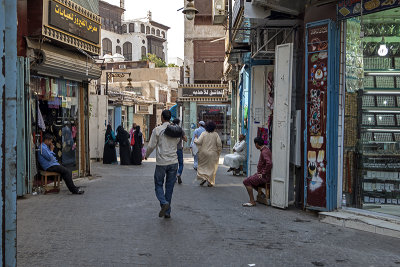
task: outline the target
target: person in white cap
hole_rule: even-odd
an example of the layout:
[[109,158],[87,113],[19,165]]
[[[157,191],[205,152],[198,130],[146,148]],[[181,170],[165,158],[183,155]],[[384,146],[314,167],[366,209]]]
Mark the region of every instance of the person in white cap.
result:
[[200,138],[200,136],[205,130],[205,123],[204,121],[200,121],[198,124],[198,128],[194,131],[190,146],[192,151],[192,155],[194,156],[194,163],[193,167],[197,172],[198,162],[198,153],[197,155],[198,150],[197,146],[194,142],[195,138]]

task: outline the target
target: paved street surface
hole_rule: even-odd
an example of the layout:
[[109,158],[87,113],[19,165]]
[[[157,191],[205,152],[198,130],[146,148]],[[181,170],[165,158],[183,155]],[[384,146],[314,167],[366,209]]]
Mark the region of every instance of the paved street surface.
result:
[[18,200],[18,266],[206,266],[297,266],[400,266],[400,239],[353,230],[320,223],[315,215],[293,208],[282,210],[261,205],[254,208],[242,208],[241,203],[249,201],[242,183],[242,178],[226,174],[227,167],[220,166],[214,188],[200,187],[196,181],[191,159],[187,157],[182,185],[176,185],[173,197],[171,219],[158,218],[159,205],[154,193],[153,174],[156,160],[152,158],[141,166],[129,166],[107,165],[96,163],[92,165],[93,180],[81,179],[76,182],[86,190],[85,195],[71,195],[64,186],[60,194],[32,196]]

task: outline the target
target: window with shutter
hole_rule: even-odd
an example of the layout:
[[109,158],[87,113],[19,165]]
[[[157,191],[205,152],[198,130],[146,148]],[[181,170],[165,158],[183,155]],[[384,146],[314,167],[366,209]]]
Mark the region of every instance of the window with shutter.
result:
[[106,38],[105,37],[102,41],[103,55],[103,56],[107,54],[112,54],[112,41],[110,39]]
[[132,61],[132,43],[128,42],[125,42],[123,45],[123,56],[124,56],[126,61]]

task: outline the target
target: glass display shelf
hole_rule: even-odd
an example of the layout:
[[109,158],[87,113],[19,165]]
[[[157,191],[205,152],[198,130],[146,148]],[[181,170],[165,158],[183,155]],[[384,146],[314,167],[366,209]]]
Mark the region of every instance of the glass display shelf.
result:
[[367,76],[400,76],[400,69],[364,69],[364,75]]

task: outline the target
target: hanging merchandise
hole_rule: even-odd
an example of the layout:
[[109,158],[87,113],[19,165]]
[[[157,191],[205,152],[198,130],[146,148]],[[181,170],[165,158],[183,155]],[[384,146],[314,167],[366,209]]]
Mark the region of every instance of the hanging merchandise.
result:
[[267,107],[271,110],[273,110],[274,98],[273,99],[274,93],[274,86],[273,75],[274,75],[273,71],[270,71],[268,74],[267,82],[268,94],[268,100]]
[[51,95],[50,79],[49,78],[45,78],[45,91],[46,89],[45,93],[46,91],[45,95],[45,99],[49,99]]
[[57,97],[58,95],[58,83],[57,79],[53,79],[55,78],[51,79],[51,97]]
[[47,130],[46,129],[45,123],[42,116],[39,106],[39,104],[37,104],[38,108],[38,116],[37,121],[39,128],[43,131]]

